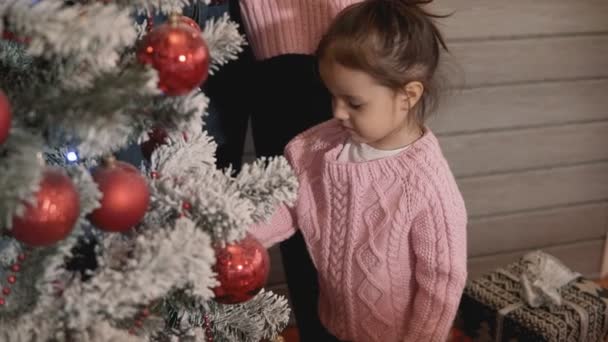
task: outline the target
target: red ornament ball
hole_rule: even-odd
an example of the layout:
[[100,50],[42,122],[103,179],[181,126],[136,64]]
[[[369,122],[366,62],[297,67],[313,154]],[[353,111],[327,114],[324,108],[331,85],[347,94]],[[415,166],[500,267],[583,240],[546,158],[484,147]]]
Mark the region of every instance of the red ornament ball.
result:
[[4,143],[8,137],[11,127],[12,115],[9,101],[5,94],[0,90],[0,144]]
[[147,182],[138,169],[131,165],[124,162],[116,161],[112,159],[107,161],[93,172],[92,176],[103,196],[101,200],[101,206],[92,212],[89,216],[90,222],[98,228],[105,231],[114,232],[124,232],[130,229],[141,221],[147,211],[150,199],[150,194]]
[[150,65],[157,70],[159,77],[159,89],[168,95],[183,95],[200,86],[208,77],[210,58],[208,48],[200,33],[187,25],[180,23],[179,17],[174,17],[170,22],[154,28],[145,36],[138,49],[137,56],[140,63]]
[[185,16],[182,15],[181,17],[180,15],[178,20],[180,24],[183,24],[188,26],[200,33],[202,32],[200,27],[196,21],[189,17]]
[[45,171],[36,196],[36,205],[26,204],[26,212],[21,216],[14,216],[13,221],[12,235],[15,239],[31,246],[46,246],[60,241],[69,235],[78,219],[80,212],[80,205],[78,193],[70,178],[60,171],[56,169],[49,168]]
[[220,285],[213,290],[215,295],[215,301],[225,304],[235,304],[245,302],[254,297],[266,284],[270,268],[270,259],[267,250],[252,235],[248,234],[244,239],[235,243],[229,244],[222,248],[216,248],[216,263],[213,269],[217,274]]
[[149,139],[141,144],[140,146],[142,154],[146,160],[150,160],[152,153],[161,145],[165,144],[168,136],[167,132],[161,128],[155,128],[148,133]]

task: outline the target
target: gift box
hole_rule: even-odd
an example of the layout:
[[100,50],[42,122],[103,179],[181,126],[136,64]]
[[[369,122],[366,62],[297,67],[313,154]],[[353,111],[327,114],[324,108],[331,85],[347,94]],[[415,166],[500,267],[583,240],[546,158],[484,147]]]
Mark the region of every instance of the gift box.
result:
[[608,328],[608,290],[607,290],[571,271],[554,257],[540,251],[525,254],[520,260],[467,283],[460,305],[456,324],[464,333],[475,341],[536,342],[604,342]]

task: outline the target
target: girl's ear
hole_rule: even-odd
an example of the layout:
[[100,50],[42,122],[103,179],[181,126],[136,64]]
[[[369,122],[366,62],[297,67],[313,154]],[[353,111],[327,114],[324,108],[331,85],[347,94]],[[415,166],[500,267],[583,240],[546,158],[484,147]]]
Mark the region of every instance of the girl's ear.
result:
[[424,91],[424,87],[422,83],[418,81],[413,81],[406,84],[402,89],[405,96],[404,99],[405,103],[404,104],[408,110],[414,107],[420,100]]

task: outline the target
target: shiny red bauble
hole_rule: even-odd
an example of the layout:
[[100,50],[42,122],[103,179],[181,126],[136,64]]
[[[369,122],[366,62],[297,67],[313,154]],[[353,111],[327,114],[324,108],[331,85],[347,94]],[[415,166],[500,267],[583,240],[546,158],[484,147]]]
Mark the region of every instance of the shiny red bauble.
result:
[[129,164],[111,159],[93,171],[92,176],[103,196],[101,200],[101,206],[92,212],[88,217],[91,223],[101,230],[112,232],[124,232],[130,229],[139,223],[142,219],[147,211],[150,199],[150,194],[147,182],[144,177],[137,168]]
[[153,28],[144,38],[138,48],[137,57],[140,63],[151,65],[158,72],[159,80],[158,86],[161,91],[168,95],[183,95],[200,86],[208,78],[210,57],[208,48],[200,32],[186,24],[181,23],[179,17],[173,17],[169,22]]
[[189,17],[185,16],[179,16],[179,19],[178,19],[180,23],[188,26],[200,33],[202,32],[200,27],[196,21]]
[[216,263],[214,267],[220,285],[214,288],[215,301],[225,304],[235,304],[245,302],[252,298],[261,291],[267,281],[270,269],[270,259],[267,251],[253,235],[248,234],[243,240],[215,249]]
[[35,246],[47,246],[62,240],[70,234],[74,227],[80,214],[80,206],[79,195],[76,188],[69,177],[59,170],[50,168],[45,170],[37,192],[35,204],[26,203],[26,209],[23,215],[14,217],[11,232],[14,238],[28,245]]

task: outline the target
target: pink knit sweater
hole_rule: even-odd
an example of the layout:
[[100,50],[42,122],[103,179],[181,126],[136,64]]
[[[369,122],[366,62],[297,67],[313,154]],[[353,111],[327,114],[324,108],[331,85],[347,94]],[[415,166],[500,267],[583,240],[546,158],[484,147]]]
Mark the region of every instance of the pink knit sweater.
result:
[[313,54],[322,35],[327,29],[332,19],[344,8],[362,0],[240,0],[241,13],[244,27],[250,44],[257,59],[265,59],[284,54]]
[[358,342],[407,342],[446,341],[466,280],[466,211],[460,192],[434,135],[427,129],[423,137],[398,154],[390,157],[358,163],[336,161],[348,134],[333,119],[310,129],[293,139],[286,148],[286,155],[299,179],[298,199],[293,207],[280,206],[269,222],[252,227],[252,233],[267,247],[288,238],[299,228],[303,234],[319,277],[320,290],[319,311],[322,323],[340,340]]

